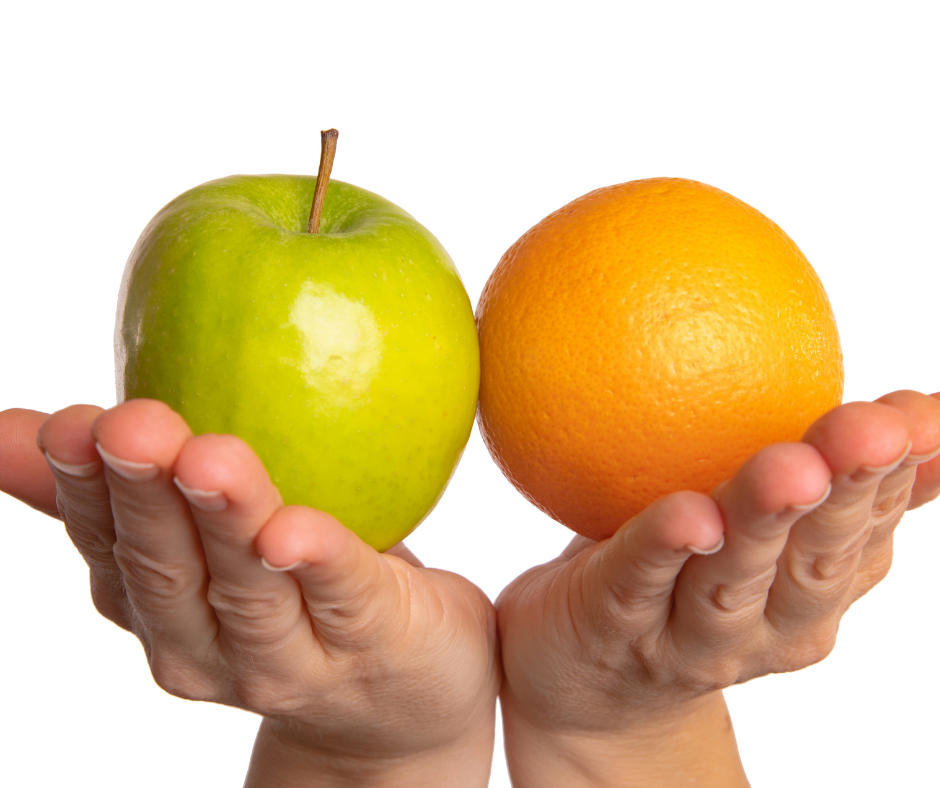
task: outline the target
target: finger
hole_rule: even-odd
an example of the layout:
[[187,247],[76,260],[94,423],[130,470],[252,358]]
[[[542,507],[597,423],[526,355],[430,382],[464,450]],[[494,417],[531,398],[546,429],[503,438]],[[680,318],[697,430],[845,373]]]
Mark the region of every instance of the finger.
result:
[[147,634],[147,642],[164,647],[162,653],[203,653],[214,642],[218,629],[217,618],[205,598],[207,576],[201,543],[188,504],[172,481],[174,462],[191,432],[181,417],[164,404],[153,400],[140,399],[126,402],[101,414],[91,429],[105,465],[117,540],[113,548],[115,558],[123,574],[127,595]]
[[910,451],[897,469],[886,475],[879,485],[873,507],[873,524],[868,546],[876,547],[889,531],[893,531],[909,504],[911,491],[920,465],[928,463],[940,455],[940,400],[912,391],[897,391],[880,398],[878,402],[894,408],[906,416],[911,426]]
[[343,650],[364,648],[373,643],[384,643],[400,634],[394,630],[407,620],[402,608],[408,595],[408,575],[414,570],[401,559],[381,555],[327,513],[301,506],[288,506],[277,511],[255,539],[255,547],[267,566],[275,571],[289,572],[298,582],[318,640],[325,647]]
[[[926,459],[918,465],[916,476],[908,506],[909,509],[917,508],[937,498],[940,493],[940,456],[930,459]],[[940,392],[929,395],[935,401],[940,402]]]
[[[852,603],[866,593],[885,577],[891,564],[893,534],[905,511],[911,507],[911,499],[915,478],[921,477],[921,466],[929,464],[940,455],[940,400],[912,391],[897,391],[879,398],[878,402],[893,407],[906,415],[911,424],[911,451],[896,470],[886,475],[879,485],[872,508],[871,532],[862,552],[857,572],[846,603]],[[922,485],[921,495],[927,492]]]
[[786,638],[799,638],[814,630],[833,631],[843,611],[843,603],[858,567],[861,552],[870,535],[872,524],[872,507],[881,481],[901,464],[911,447],[911,424],[906,415],[893,407],[879,403],[855,402],[839,407],[819,419],[803,439],[821,453],[832,472],[832,492],[824,503],[795,523],[780,562],[778,573],[768,599],[766,619],[772,631]]
[[697,493],[679,492],[658,500],[622,527],[609,539],[602,542],[586,556],[582,583],[583,595],[592,619],[601,628],[609,628],[612,619],[621,635],[655,633],[662,629],[668,617],[676,578],[688,559],[695,554],[706,554],[719,550],[722,544],[724,527],[718,507],[712,499]]
[[690,561],[677,582],[674,632],[678,647],[694,652],[713,648],[728,649],[754,636],[761,626],[768,590],[774,579],[777,560],[786,543],[791,527],[805,512],[819,506],[829,493],[831,475],[821,455],[811,446],[799,442],[769,446],[750,458],[720,490],[718,503],[725,522],[725,544],[717,554]]
[[936,499],[940,494],[940,456],[918,466],[908,505],[909,510],[918,508]]
[[121,572],[115,560],[112,549],[116,539],[108,489],[102,464],[95,448],[90,426],[103,409],[88,405],[76,405],[57,412],[44,421],[37,434],[37,446],[47,462],[46,470],[54,481],[60,518],[65,522],[66,532],[88,566],[92,600],[99,613],[125,629],[132,629],[133,614],[126,600]]
[[48,418],[48,414],[24,409],[10,409],[0,412],[0,490],[20,500],[33,508],[53,517],[59,518],[55,500],[55,483],[42,451],[37,447],[37,434],[42,423]]
[[228,650],[230,659],[241,659],[247,652],[253,659],[263,652],[267,671],[289,673],[296,667],[298,654],[309,652],[315,646],[305,606],[294,578],[287,574],[271,572],[263,566],[253,542],[264,525],[283,505],[260,460],[245,442],[235,436],[209,434],[192,438],[184,446],[175,465],[175,483],[189,501],[204,551],[209,574],[207,597],[219,620],[221,645]]

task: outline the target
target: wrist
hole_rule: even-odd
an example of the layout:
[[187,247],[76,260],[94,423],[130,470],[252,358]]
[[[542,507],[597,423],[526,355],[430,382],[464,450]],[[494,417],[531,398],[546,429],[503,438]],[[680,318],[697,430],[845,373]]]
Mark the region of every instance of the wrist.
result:
[[507,760],[514,787],[519,788],[585,788],[670,787],[692,785],[702,788],[745,788],[749,785],[740,760],[730,718],[722,694],[717,692],[644,715],[621,729],[570,730],[553,726],[550,721],[545,724],[528,716],[508,690],[504,689],[501,701]]
[[459,740],[425,750],[418,750],[398,756],[357,755],[352,752],[339,752],[315,748],[288,727],[266,718],[261,723],[252,753],[244,788],[343,788],[355,786],[359,788],[432,788],[485,788],[489,779],[494,743],[494,720],[492,715],[487,723],[468,731]]

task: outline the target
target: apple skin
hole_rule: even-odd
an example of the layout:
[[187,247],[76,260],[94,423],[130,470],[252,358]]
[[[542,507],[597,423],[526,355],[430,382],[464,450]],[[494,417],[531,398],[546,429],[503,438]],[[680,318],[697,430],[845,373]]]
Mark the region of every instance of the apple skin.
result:
[[329,512],[376,549],[386,550],[410,533],[437,503],[458,463],[473,426],[479,383],[479,347],[471,304],[453,262],[438,241],[406,212],[373,193],[332,179],[328,185],[319,234],[305,232],[316,181],[313,176],[231,176],[198,186],[167,204],[146,227],[127,261],[119,297],[115,342],[118,401],[141,397],[160,399],[182,415],[195,433],[232,433],[244,439],[260,457],[286,504],[304,504]]

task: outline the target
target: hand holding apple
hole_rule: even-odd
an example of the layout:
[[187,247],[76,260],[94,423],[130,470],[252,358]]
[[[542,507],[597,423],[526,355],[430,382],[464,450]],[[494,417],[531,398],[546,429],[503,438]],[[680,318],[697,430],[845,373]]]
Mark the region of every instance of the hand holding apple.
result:
[[661,498],[601,543],[577,536],[561,556],[520,576],[502,592],[497,604],[505,679],[501,696],[508,759],[514,786],[542,788],[621,784],[623,774],[642,775],[644,786],[695,784],[728,788],[746,785],[720,689],[770,673],[797,670],[823,659],[834,646],[839,623],[848,608],[886,575],[891,561],[892,534],[905,510],[934,499],[940,491],[940,398],[902,390],[872,403],[857,402],[837,407],[813,423],[801,443],[774,444],[755,455],[711,497],[686,491]]
[[216,434],[194,436],[182,418],[162,403],[141,398],[106,411],[90,406],[73,406],[46,418],[32,411],[7,411],[0,416],[0,465],[24,470],[4,477],[4,489],[45,511],[57,506],[70,537],[89,566],[93,600],[99,612],[141,639],[156,682],[172,695],[236,706],[264,716],[246,785],[428,785],[485,786],[492,757],[495,699],[499,684],[495,613],[485,595],[467,580],[445,571],[426,569],[401,545],[383,554],[376,552],[328,514],[301,506],[285,506],[255,454],[237,437]]
[[156,682],[170,694],[244,708],[264,716],[246,785],[343,785],[446,784],[456,767],[462,784],[485,784],[492,756],[495,698],[499,682],[494,609],[481,591],[458,575],[424,568],[400,541],[434,506],[456,465],[471,430],[480,368],[471,306],[453,264],[436,239],[404,212],[373,194],[329,179],[336,134],[325,132],[319,178],[235,177],[203,185],[174,200],[149,224],[131,255],[122,285],[115,342],[119,399],[129,399],[110,411],[78,405],[48,417],[31,411],[6,411],[0,419],[5,490],[61,520],[89,567],[93,600],[99,612],[141,639]]

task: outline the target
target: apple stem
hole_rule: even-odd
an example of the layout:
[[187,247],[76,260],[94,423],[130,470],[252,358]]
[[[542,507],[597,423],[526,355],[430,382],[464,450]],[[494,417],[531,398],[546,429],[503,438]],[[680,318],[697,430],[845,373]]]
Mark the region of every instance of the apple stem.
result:
[[308,223],[307,231],[314,234],[318,233],[323,206],[335,155],[338,135],[338,131],[334,128],[321,132],[321,152],[315,192]]

